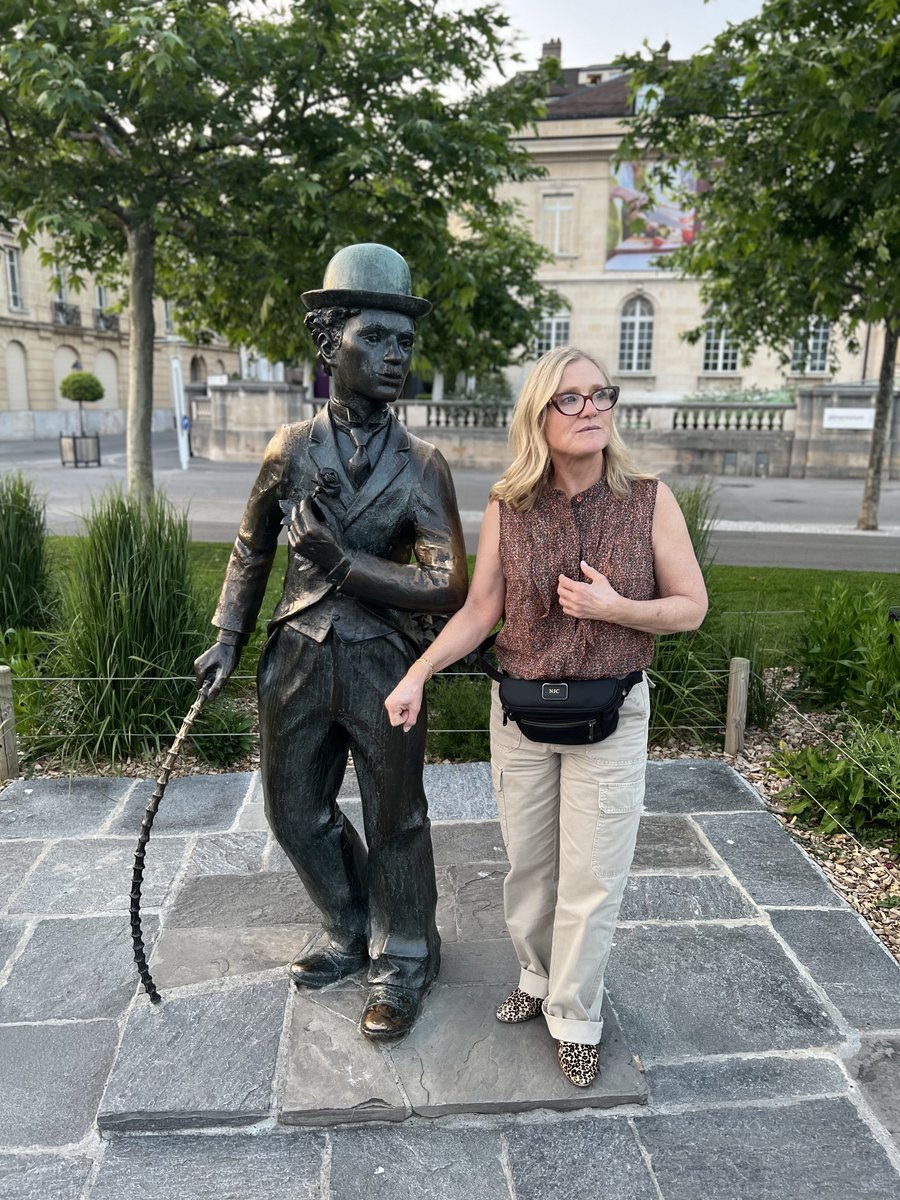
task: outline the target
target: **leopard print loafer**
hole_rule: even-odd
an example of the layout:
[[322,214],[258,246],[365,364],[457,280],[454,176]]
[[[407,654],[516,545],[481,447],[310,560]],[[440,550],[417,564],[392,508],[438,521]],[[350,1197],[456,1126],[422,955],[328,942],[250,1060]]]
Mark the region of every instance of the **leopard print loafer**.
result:
[[542,1000],[526,993],[517,986],[513,991],[499,1006],[496,1011],[497,1019],[505,1023],[521,1023],[531,1020],[540,1015],[542,1008]]
[[571,1083],[578,1087],[587,1087],[592,1084],[598,1074],[598,1046],[559,1041],[558,1046],[558,1057],[562,1072]]

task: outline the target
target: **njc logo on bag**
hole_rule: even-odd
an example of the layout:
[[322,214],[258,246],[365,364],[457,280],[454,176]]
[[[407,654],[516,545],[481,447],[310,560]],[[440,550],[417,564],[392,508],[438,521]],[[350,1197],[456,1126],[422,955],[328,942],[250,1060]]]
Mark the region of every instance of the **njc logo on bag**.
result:
[[564,683],[543,683],[541,694],[543,700],[558,701],[565,701],[568,697],[568,684]]

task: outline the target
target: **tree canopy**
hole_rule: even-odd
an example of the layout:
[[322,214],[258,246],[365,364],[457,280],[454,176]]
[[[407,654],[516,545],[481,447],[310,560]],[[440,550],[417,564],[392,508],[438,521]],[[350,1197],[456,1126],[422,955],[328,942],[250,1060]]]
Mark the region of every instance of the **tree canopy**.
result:
[[498,185],[538,173],[511,135],[541,115],[548,67],[493,85],[485,81],[505,60],[507,18],[491,3],[465,13],[448,11],[435,0],[299,0],[269,8],[229,0],[7,0],[0,15],[0,224],[19,231],[23,242],[48,232],[62,261],[114,281],[127,272],[131,326],[128,441],[130,489],[147,498],[152,490],[150,455],[154,290],[175,302],[182,325],[255,345],[270,357],[290,359],[308,352],[299,293],[318,284],[330,254],[353,240],[385,241],[405,253],[418,291],[436,302],[436,313],[422,325],[422,360],[437,366],[482,370],[495,367],[529,344],[538,318],[554,299],[534,278],[543,256],[510,204],[497,198]]
[[818,0],[767,0],[758,16],[725,29],[706,50],[683,62],[670,61],[666,49],[624,60],[641,101],[619,155],[659,157],[662,173],[676,163],[686,164],[701,183],[695,198],[701,234],[670,257],[667,267],[700,277],[707,318],[725,325],[746,356],[763,343],[787,360],[792,337],[805,335],[812,317],[836,324],[854,348],[861,324],[883,323],[885,346],[876,405],[876,424],[859,526],[875,528],[887,422],[893,387],[900,305],[900,0],[842,0],[842,4],[823,4]]

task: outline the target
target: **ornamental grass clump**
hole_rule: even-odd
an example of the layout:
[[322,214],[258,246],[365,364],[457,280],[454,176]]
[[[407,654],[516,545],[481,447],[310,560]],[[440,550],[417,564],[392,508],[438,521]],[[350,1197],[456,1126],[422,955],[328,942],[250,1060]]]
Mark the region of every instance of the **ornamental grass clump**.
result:
[[0,477],[0,631],[44,628],[51,616],[55,600],[47,549],[47,534],[44,502],[37,494],[32,483],[17,472]]
[[36,749],[53,750],[71,763],[100,756],[114,761],[160,748],[172,737],[196,693],[192,675],[192,662],[207,644],[206,621],[192,583],[188,522],[161,498],[145,508],[130,498],[114,493],[94,504],[63,594],[62,623],[45,671],[56,680],[45,685],[41,717],[33,723]]

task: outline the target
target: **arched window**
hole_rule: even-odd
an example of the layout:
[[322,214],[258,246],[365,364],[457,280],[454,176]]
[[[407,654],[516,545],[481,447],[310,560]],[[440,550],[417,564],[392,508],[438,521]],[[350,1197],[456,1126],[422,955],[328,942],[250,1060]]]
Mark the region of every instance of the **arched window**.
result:
[[189,373],[191,383],[205,383],[207,378],[207,368],[205,360],[202,355],[195,355],[191,358]]
[[829,350],[831,331],[831,325],[827,320],[820,318],[811,318],[808,329],[795,338],[792,349],[791,370],[798,373],[825,374],[828,369]]
[[551,315],[546,315],[540,320],[535,347],[538,358],[559,346],[567,344],[570,339],[570,312],[566,309],[562,309]]
[[654,321],[653,305],[645,296],[635,296],[626,302],[622,310],[620,322],[618,368],[619,372],[647,372],[651,371]]

